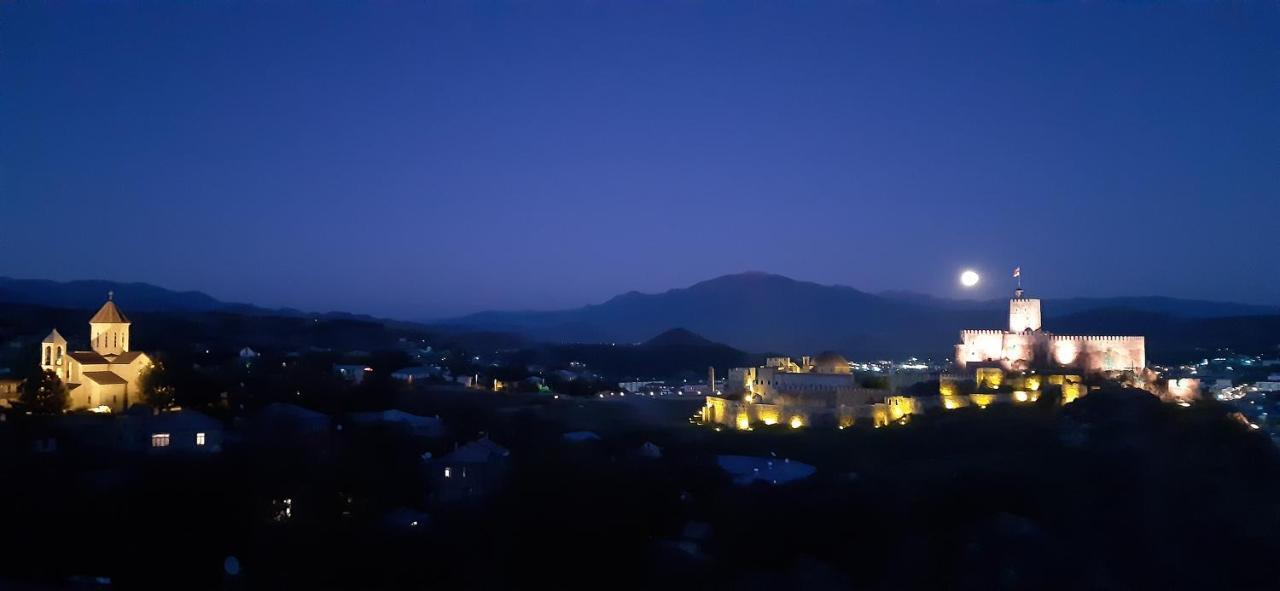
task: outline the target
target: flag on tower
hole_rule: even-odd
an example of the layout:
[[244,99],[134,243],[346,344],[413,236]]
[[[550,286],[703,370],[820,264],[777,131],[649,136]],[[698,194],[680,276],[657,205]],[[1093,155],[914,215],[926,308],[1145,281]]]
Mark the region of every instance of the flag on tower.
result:
[[1015,268],[1012,276],[1015,278],[1020,278],[1020,266]]

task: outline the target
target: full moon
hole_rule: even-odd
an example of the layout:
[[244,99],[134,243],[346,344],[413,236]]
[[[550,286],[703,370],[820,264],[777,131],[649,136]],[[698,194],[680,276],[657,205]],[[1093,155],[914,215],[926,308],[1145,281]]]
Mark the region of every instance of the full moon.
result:
[[964,270],[960,276],[960,283],[965,287],[973,287],[979,282],[980,278],[979,274],[972,270]]

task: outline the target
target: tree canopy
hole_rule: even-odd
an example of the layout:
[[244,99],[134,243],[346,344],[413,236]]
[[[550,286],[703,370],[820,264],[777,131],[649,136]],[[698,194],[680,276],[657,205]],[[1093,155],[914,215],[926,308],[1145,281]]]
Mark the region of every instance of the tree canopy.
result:
[[19,400],[26,409],[34,413],[43,414],[55,414],[63,412],[68,406],[68,392],[66,387],[54,372],[46,370],[27,379],[22,385],[19,396]]

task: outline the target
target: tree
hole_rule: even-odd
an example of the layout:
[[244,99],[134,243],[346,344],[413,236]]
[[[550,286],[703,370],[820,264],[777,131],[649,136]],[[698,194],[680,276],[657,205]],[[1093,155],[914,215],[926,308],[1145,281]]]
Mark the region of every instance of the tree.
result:
[[162,364],[156,363],[142,371],[139,376],[139,386],[141,401],[155,408],[163,409],[173,405],[175,389],[171,383],[170,377]]
[[26,409],[34,413],[47,414],[57,414],[63,412],[68,406],[68,392],[66,387],[54,372],[47,370],[40,374],[30,377],[23,383],[19,396],[19,400]]

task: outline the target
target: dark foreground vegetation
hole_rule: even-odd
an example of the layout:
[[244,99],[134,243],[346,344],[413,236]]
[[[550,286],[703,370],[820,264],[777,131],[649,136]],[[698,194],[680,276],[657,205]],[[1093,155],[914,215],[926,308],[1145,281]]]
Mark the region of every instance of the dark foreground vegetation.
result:
[[[837,431],[764,429],[748,433],[718,432],[682,421],[697,401],[605,401],[431,389],[399,393],[392,404],[423,415],[439,415],[460,440],[485,432],[512,452],[507,483],[487,498],[459,504],[433,504],[419,455],[437,446],[398,432],[346,429],[306,446],[264,446],[250,434],[203,459],[126,458],[74,449],[52,456],[7,452],[0,459],[6,494],[0,509],[0,571],[13,581],[59,583],[77,575],[109,577],[120,588],[588,588],[1261,589],[1279,585],[1280,462],[1271,443],[1212,403],[1178,408],[1136,391],[1099,391],[1069,406],[974,408],[913,418],[907,425]],[[816,465],[817,475],[789,486],[735,486],[715,465],[716,453],[774,456]],[[416,527],[385,519],[401,509],[425,516]],[[564,432],[590,428],[601,440],[571,444]],[[638,454],[645,441],[661,447],[661,458]],[[228,555],[242,566],[236,577],[224,572]],[[23,419],[11,419],[3,432],[25,429]],[[280,502],[287,497],[291,510],[283,517]]]

